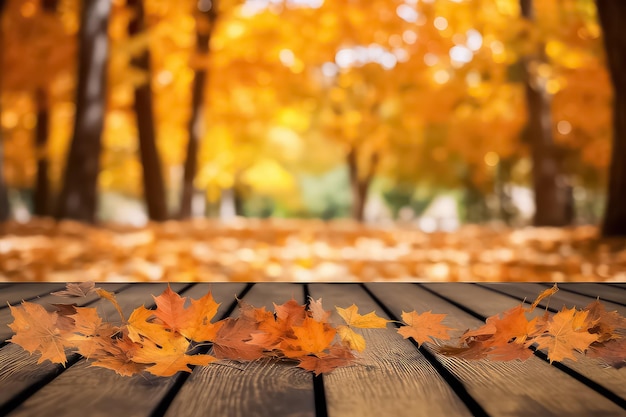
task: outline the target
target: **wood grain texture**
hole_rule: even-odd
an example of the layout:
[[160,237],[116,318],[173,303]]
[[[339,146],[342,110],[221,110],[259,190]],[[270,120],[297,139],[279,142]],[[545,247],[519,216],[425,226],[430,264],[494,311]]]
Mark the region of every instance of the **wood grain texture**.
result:
[[[366,350],[361,354],[357,365],[337,369],[323,376],[329,416],[352,416],[359,417],[391,415],[398,417],[416,415],[416,411],[425,416],[461,416],[472,415],[467,408],[447,383],[410,341],[398,334],[394,325],[390,323],[386,329],[361,329],[355,330],[363,335],[366,341]],[[344,324],[336,312],[335,306],[346,308],[355,303],[362,315],[375,310],[380,317],[388,318],[377,303],[357,284],[311,284],[308,288],[313,299],[322,298],[325,309],[333,311],[331,322],[338,324]]]
[[[474,284],[452,283],[443,284],[422,284],[423,286],[456,302],[477,313],[487,317],[503,312],[519,304],[516,300],[508,296],[493,292],[486,288]],[[605,367],[601,360],[589,358],[579,353],[575,353],[578,361],[566,360],[561,363],[574,370],[582,375],[603,386],[626,400],[626,374],[623,370]],[[544,309],[538,308],[528,317],[543,315]],[[533,302],[532,298],[528,303]]]
[[[509,295],[519,300],[527,299],[532,302],[540,292],[544,291],[546,287],[537,283],[495,283],[485,284],[478,284],[498,291]],[[560,310],[564,307],[571,308],[576,307],[583,308],[596,299],[596,296],[590,295],[586,296],[565,291],[559,291],[552,296],[541,301],[538,306],[544,307],[548,305],[556,310]],[[608,311],[617,311],[622,315],[626,316],[626,307],[609,301],[602,301]]]
[[[14,398],[24,391],[39,383],[43,384],[47,380],[52,378],[62,372],[65,368],[60,364],[54,364],[47,360],[41,364],[37,365],[39,355],[31,355],[19,346],[10,343],[0,349],[0,415],[4,415],[4,409],[11,401]],[[67,359],[75,359],[79,355],[73,355]]]
[[[52,304],[58,303],[67,304],[76,304],[79,306],[84,306],[93,302],[99,298],[96,294],[91,294],[86,297],[79,297],[73,298],[61,297],[48,294],[36,298],[34,302],[43,306],[49,311],[54,311],[55,309]],[[1,342],[11,337],[13,333],[11,329],[6,325],[14,321],[9,308],[0,310],[0,342]],[[120,284],[99,284],[98,287],[114,293],[128,284],[118,283]],[[30,287],[33,294],[39,293],[38,284],[22,284]],[[0,303],[6,305],[2,292],[0,291]],[[19,306],[19,303],[14,304]]]
[[583,294],[594,298],[599,297],[601,301],[609,301],[626,307],[626,288],[614,287],[597,283],[559,283],[558,286],[561,290]]
[[[19,416],[39,416],[46,415],[83,416],[85,398],[89,398],[91,406],[90,414],[110,415],[109,407],[114,403],[131,416],[137,413],[149,413],[156,405],[158,396],[162,396],[174,382],[174,378],[160,378],[143,375],[138,375],[128,378],[123,378],[111,371],[103,368],[91,367],[85,359],[80,359],[77,363],[67,369],[26,400],[11,414]],[[153,304],[152,295],[157,295],[166,288],[167,284],[135,284],[120,292],[116,297],[126,317],[137,307],[143,304],[147,306]],[[106,300],[100,300],[93,304],[99,309],[101,316],[113,321],[119,320],[113,305]],[[27,389],[29,385],[38,383],[42,376],[27,370],[21,383],[22,389]],[[172,289],[178,291],[186,286],[183,284],[171,284]],[[89,392],[93,397],[83,397],[82,393]]]
[[19,284],[13,285],[6,288],[0,288],[0,300],[3,302],[0,305],[0,309],[8,308],[8,304],[14,305],[19,303],[23,300],[33,301],[36,297],[48,295],[51,292],[61,290],[65,288],[65,284],[61,283],[21,283]]
[[[295,367],[293,363],[280,363],[264,360],[245,363],[231,361],[221,361],[206,367],[196,368],[189,379],[184,384],[167,411],[166,416],[226,416],[233,417],[264,416],[273,417],[277,416],[310,417],[315,416],[315,406],[312,374]],[[268,310],[273,311],[273,302],[280,305],[294,297],[299,303],[304,303],[303,286],[296,284],[256,284],[244,298],[244,301],[257,307],[265,306]]]
[[[463,383],[470,395],[475,398],[488,413],[493,416],[532,415],[550,416],[583,415],[624,416],[624,410],[604,397],[540,359],[533,357],[526,361],[497,362],[484,360],[472,361],[437,354],[430,343],[424,343],[425,348],[434,353],[442,364]],[[456,328],[459,336],[465,329],[481,326],[483,322],[414,284],[373,284],[366,285],[398,318],[402,311],[410,311],[414,309],[420,312],[432,310],[433,313],[448,313],[445,323]]]

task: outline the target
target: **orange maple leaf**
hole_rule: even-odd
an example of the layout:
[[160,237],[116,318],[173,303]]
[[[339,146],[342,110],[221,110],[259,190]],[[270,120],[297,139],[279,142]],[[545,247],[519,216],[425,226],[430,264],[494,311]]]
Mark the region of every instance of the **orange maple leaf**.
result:
[[131,340],[126,336],[125,337],[112,339],[112,343],[108,345],[103,345],[100,349],[96,351],[93,357],[94,361],[91,366],[101,367],[113,370],[118,374],[124,376],[131,376],[144,370],[149,366],[145,364],[133,361],[132,357],[141,346]]
[[598,339],[598,334],[590,334],[584,324],[586,322],[588,311],[577,311],[574,308],[570,309],[565,308],[554,315],[547,326],[546,333],[539,335],[535,340],[538,344],[539,349],[547,348],[547,352],[550,362],[557,361],[561,361],[566,358],[576,361],[576,357],[573,354],[573,350],[584,352],[590,345]]
[[451,339],[448,333],[452,329],[440,323],[446,316],[446,314],[432,314],[430,311],[419,314],[415,311],[410,312],[402,312],[401,318],[406,325],[397,329],[397,332],[405,338],[413,338],[418,344],[418,346],[427,341],[434,341],[433,337],[445,340]]
[[326,323],[321,323],[307,316],[301,326],[294,326],[293,331],[295,336],[295,340],[289,340],[290,348],[282,349],[287,357],[295,358],[309,354],[318,355],[324,352],[330,345],[336,334],[336,330]]
[[218,358],[222,359],[245,360],[254,360],[263,357],[263,347],[247,343],[252,338],[251,334],[257,330],[256,323],[251,320],[227,318],[223,321],[223,325],[219,328],[213,341],[213,354]]
[[501,319],[500,314],[487,318],[486,322],[493,325],[495,331],[489,342],[490,345],[503,345],[513,341],[514,343],[523,344],[536,327],[538,319],[536,318],[529,321],[525,315],[526,310],[520,305],[503,312]]
[[49,360],[54,363],[65,363],[67,360],[64,348],[68,345],[65,337],[65,333],[60,331],[56,325],[58,316],[57,313],[46,311],[41,305],[23,301],[21,306],[15,307],[9,305],[10,311],[14,319],[12,323],[8,325],[16,334],[9,341],[19,345],[32,354],[39,351],[42,354],[37,363],[39,364],[46,360]]
[[126,330],[130,339],[134,342],[141,343],[146,337],[158,345],[162,345],[162,343],[166,343],[169,336],[164,331],[164,327],[160,324],[149,321],[154,315],[154,311],[141,306],[135,309],[131,314],[126,325]]
[[199,300],[191,299],[191,305],[184,312],[182,323],[180,327],[180,333],[186,337],[197,342],[212,341],[223,322],[218,321],[214,323],[210,322],[216,314],[220,304],[215,302],[211,292],[209,292]]
[[294,299],[292,299],[281,305],[274,304],[275,311],[277,320],[284,322],[286,326],[297,326],[301,325],[304,320],[307,316],[306,310],[306,306],[300,304]]
[[299,362],[298,366],[308,371],[314,372],[317,375],[330,372],[339,367],[347,366],[355,360],[354,354],[345,346],[335,344],[331,346],[328,353],[322,353],[318,355],[309,355],[298,358]]
[[153,297],[157,308],[152,313],[164,323],[166,327],[176,332],[180,332],[181,327],[185,325],[186,321],[184,304],[185,304],[186,297],[182,297],[171,289],[169,285],[158,297]]
[[102,321],[95,308],[81,307],[76,307],[76,313],[70,316],[74,319],[74,324],[73,334],[67,337],[67,340],[73,344],[79,354],[87,358],[89,358],[105,347],[113,343],[112,336],[118,332],[119,328]]

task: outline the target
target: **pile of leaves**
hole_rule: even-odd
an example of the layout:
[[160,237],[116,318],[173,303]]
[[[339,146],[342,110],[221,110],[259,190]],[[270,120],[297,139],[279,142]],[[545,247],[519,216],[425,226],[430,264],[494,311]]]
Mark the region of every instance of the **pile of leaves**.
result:
[[599,240],[596,227],[514,229],[499,227],[466,225],[453,232],[426,233],[414,225],[374,227],[346,221],[330,221],[283,219],[241,219],[228,223],[205,219],[148,224],[144,227],[109,225],[92,226],[70,221],[36,218],[24,224],[9,222],[0,224],[0,281],[58,281],[134,282],[147,281],[180,282],[240,281],[249,282],[275,281],[324,282],[343,281],[413,281],[417,278],[432,281],[546,281],[624,281],[626,276],[626,240]]
[[[10,308],[15,321],[9,325],[15,334],[10,340],[32,353],[41,353],[38,363],[48,360],[57,363],[66,363],[66,349],[70,349],[93,361],[92,365],[111,369],[121,375],[129,376],[144,371],[160,376],[170,376],[179,371],[190,371],[189,365],[206,365],[218,359],[250,361],[266,357],[292,361],[302,368],[319,374],[355,362],[355,353],[365,350],[365,339],[354,329],[373,328],[385,328],[389,321],[371,312],[361,316],[356,305],[336,310],[345,323],[334,327],[329,321],[331,312],[323,309],[321,299],[309,300],[308,307],[291,300],[281,305],[274,304],[274,313],[239,301],[239,316],[212,322],[219,306],[210,292],[198,300],[192,299],[187,307],[185,298],[168,288],[154,299],[157,308],[151,310],[140,305],[126,319],[113,294],[89,283],[68,284],[68,290],[52,293],[61,296],[83,296],[94,293],[114,304],[122,323],[115,325],[102,319],[95,308],[56,303],[56,311],[48,312],[39,304],[24,302],[19,306]],[[448,328],[440,323],[444,315],[422,314],[406,313],[407,322],[403,331],[420,342],[428,339],[430,334],[447,339]],[[212,345],[212,355],[199,352],[207,351],[208,344]]]
[[574,308],[565,308],[551,316],[546,309],[543,315],[529,319],[528,315],[532,312],[541,300],[554,294],[559,289],[556,285],[541,293],[530,307],[526,308],[521,304],[502,313],[487,318],[484,325],[476,329],[466,331],[460,338],[456,346],[444,346],[439,351],[444,354],[469,359],[485,359],[506,361],[516,359],[525,360],[533,355],[533,347],[537,349],[545,349],[550,362],[567,359],[578,360],[573,352],[584,352],[587,356],[602,359],[607,365],[617,368],[626,367],[626,318],[615,311],[608,313],[598,299],[581,310]]
[[[119,324],[104,321],[95,308],[77,306],[73,304],[56,304],[56,311],[49,312],[38,304],[23,301],[21,306],[9,306],[15,321],[9,325],[15,334],[9,341],[21,346],[30,353],[39,352],[39,363],[47,360],[63,364],[67,362],[66,350],[74,351],[91,360],[92,365],[111,369],[121,375],[128,376],[145,371],[158,376],[170,376],[179,371],[190,371],[190,365],[206,365],[219,359],[246,361],[269,358],[291,362],[304,369],[318,374],[355,363],[359,353],[366,349],[365,338],[356,330],[385,328],[392,321],[377,316],[375,312],[360,314],[356,305],[335,309],[344,323],[337,325],[330,322],[331,312],[322,308],[322,299],[310,299],[306,307],[292,299],[281,305],[274,304],[274,313],[239,301],[239,316],[213,321],[219,306],[210,292],[198,300],[187,300],[169,288],[155,298],[156,309],[138,307],[126,318],[112,293],[95,287],[93,283],[69,284],[67,290],[52,294],[64,296],[84,296],[94,292],[114,305],[120,316]],[[551,317],[547,312],[543,317],[527,318],[540,301],[557,291],[556,285],[540,294],[530,308],[515,307],[499,315],[488,318],[484,326],[464,333],[456,345],[437,346],[439,353],[468,359],[525,360],[532,355],[531,344],[546,350],[550,361],[576,358],[573,351],[586,352],[591,356],[603,358],[609,365],[619,368],[626,364],[626,345],[618,332],[626,330],[626,319],[615,312],[606,312],[598,300],[583,310],[565,309]],[[449,340],[451,328],[442,323],[446,314],[402,312],[402,323],[397,323],[397,332],[405,338],[412,338],[419,346],[426,341]]]

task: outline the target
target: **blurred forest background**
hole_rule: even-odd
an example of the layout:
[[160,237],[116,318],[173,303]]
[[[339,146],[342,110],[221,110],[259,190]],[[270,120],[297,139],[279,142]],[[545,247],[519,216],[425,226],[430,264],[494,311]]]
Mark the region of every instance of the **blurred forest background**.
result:
[[348,0],[115,0],[3,0],[2,19],[2,114],[3,172],[14,216],[52,215],[90,221],[95,218],[134,223],[171,218],[235,213],[255,217],[348,217],[376,219],[419,216],[438,198],[444,208],[438,227],[497,219],[516,225],[528,224],[537,209],[536,224],[557,225],[598,222],[604,206],[612,135],[612,91],[595,3],[591,0],[391,0],[367,2]]
[[407,223],[427,232],[452,231],[467,223],[493,223],[511,226],[601,225],[603,236],[626,235],[626,113],[625,91],[626,37],[620,27],[626,20],[626,4],[608,0],[86,0],[0,0],[1,136],[0,220],[13,219],[20,222],[42,217],[143,226],[149,221],[198,218],[231,219],[240,216],[255,218],[332,219],[350,218],[372,224]]

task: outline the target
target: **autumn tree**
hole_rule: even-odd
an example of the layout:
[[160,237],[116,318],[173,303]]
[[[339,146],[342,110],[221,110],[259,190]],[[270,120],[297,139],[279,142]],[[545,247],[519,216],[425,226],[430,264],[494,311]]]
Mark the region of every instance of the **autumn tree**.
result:
[[[525,83],[528,120],[526,130],[526,134],[530,145],[533,164],[532,177],[533,188],[535,193],[535,213],[533,222],[535,226],[563,226],[570,223],[572,219],[567,214],[567,195],[565,187],[559,183],[562,181],[560,170],[558,150],[554,143],[552,135],[552,125],[549,96],[536,74],[543,58],[541,51],[522,57],[523,79]],[[520,0],[521,14],[526,20],[533,21],[533,0]]]
[[[147,47],[137,56],[132,59],[131,63],[139,70],[148,74],[147,82],[134,86],[134,107],[136,115],[140,154],[142,163],[144,196],[149,218],[158,221],[163,221],[168,218],[163,177],[161,164],[156,144],[155,123],[153,109],[153,97],[151,85],[151,62],[150,52]],[[129,36],[136,36],[145,31],[143,0],[128,0],[127,5],[133,12],[133,16],[129,22],[128,31]]]
[[[200,67],[195,69],[193,78],[191,112],[188,124],[188,139],[186,156],[184,167],[181,201],[179,216],[184,219],[191,215],[191,207],[194,191],[194,181],[197,171],[199,144],[204,133],[203,118],[203,112],[205,96],[205,90],[208,74],[207,67]],[[203,58],[209,54],[211,34],[217,19],[217,0],[200,0],[197,5],[198,9],[196,21],[196,54]]]
[[[33,202],[33,214],[43,216],[50,214],[50,201],[51,197],[48,170],[49,165],[48,156],[46,151],[50,132],[50,98],[49,87],[40,85],[35,88],[34,96],[36,111],[36,116],[35,141],[37,165]],[[53,18],[58,6],[58,0],[42,0],[41,7],[43,12]]]
[[604,219],[602,225],[602,235],[607,236],[626,236],[626,200],[623,196],[626,192],[626,75],[626,34],[623,30],[622,25],[626,18],[626,3],[607,0],[597,0],[598,15],[602,26],[604,42],[608,64],[614,89],[613,112],[613,147],[610,168],[607,202]]
[[78,78],[76,94],[76,109],[73,136],[66,163],[63,187],[58,201],[57,216],[61,218],[69,218],[94,223],[97,201],[97,183],[101,145],[101,138],[105,114],[106,68],[108,52],[108,43],[107,28],[111,5],[108,0],[86,0],[82,5],[81,24],[79,35],[79,51]]

